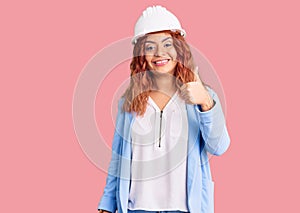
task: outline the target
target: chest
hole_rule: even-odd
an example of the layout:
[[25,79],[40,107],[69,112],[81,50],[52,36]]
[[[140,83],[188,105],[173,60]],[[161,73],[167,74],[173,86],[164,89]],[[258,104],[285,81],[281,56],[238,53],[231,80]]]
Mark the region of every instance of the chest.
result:
[[169,101],[170,101],[171,97],[166,94],[157,92],[151,92],[149,95],[151,98],[161,111],[163,110]]

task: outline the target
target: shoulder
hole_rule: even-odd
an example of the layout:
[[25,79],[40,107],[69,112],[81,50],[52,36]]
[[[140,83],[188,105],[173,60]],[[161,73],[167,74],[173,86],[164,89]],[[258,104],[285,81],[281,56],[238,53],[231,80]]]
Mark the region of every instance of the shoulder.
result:
[[121,107],[122,109],[122,105],[123,106],[125,101],[125,97],[123,95],[118,101],[118,107],[120,108]]
[[130,116],[130,117],[136,114],[134,113],[136,112],[131,112],[125,111],[124,107],[123,107],[125,103],[126,99],[123,95],[118,101],[118,114],[121,114],[126,116]]

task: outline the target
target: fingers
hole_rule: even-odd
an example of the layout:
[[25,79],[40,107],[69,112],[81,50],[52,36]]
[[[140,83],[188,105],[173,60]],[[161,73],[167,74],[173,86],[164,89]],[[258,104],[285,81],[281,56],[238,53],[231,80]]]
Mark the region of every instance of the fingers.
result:
[[186,103],[191,104],[192,104],[191,99],[192,101],[192,97],[187,94],[181,93],[180,95],[181,97]]
[[192,95],[190,90],[191,84],[195,83],[194,82],[191,82],[184,84],[180,87],[180,92],[181,90],[180,94],[183,100],[188,103],[193,103],[191,102],[192,98]]
[[181,91],[185,90],[187,88],[187,84],[183,84],[180,88]]
[[198,70],[198,66],[197,65],[193,71],[195,77],[194,81],[199,82],[201,82],[201,80],[199,76]]
[[180,88],[182,94],[188,94],[189,93],[189,89],[190,85],[191,82],[183,84]]

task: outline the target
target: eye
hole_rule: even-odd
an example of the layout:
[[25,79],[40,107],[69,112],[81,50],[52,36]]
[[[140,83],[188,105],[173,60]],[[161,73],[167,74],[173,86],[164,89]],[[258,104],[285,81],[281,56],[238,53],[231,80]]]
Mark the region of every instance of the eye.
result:
[[169,47],[173,46],[172,43],[169,42],[164,44],[165,47]]
[[152,52],[155,48],[155,46],[151,45],[149,45],[145,47],[145,50],[148,52]]

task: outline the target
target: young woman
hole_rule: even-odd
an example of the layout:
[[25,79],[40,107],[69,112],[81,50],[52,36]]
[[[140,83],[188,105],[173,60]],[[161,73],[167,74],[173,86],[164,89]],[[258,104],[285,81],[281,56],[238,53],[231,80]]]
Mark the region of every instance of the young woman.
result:
[[119,101],[116,126],[112,148],[112,158],[110,164],[104,192],[98,206],[99,212],[137,213],[172,212],[210,213],[214,211],[214,184],[212,180],[208,158],[208,153],[215,155],[222,155],[228,148],[230,142],[220,102],[215,92],[199,79],[197,68],[194,64],[191,52],[184,38],[185,34],[178,20],[171,12],[160,6],[154,6],[146,9],[137,22],[135,28],[135,35],[132,41],[134,45],[133,56],[130,67],[131,71],[131,79],[129,87]]

